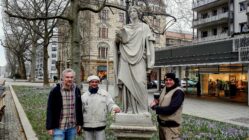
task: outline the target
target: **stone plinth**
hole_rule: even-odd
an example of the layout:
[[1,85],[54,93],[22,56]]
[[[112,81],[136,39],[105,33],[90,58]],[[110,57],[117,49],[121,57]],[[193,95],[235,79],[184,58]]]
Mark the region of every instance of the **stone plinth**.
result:
[[133,114],[119,113],[114,116],[114,121],[111,125],[110,128],[114,133],[118,140],[149,140],[152,136],[157,130],[156,126],[152,124],[151,115],[150,113],[140,114]]

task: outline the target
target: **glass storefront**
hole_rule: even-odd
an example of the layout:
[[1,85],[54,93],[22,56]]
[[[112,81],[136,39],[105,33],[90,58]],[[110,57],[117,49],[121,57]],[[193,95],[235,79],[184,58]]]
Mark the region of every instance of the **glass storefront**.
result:
[[247,99],[248,93],[248,79],[247,74],[239,73],[230,73],[228,74],[202,74],[200,75],[201,81],[201,85],[202,95],[213,96],[228,99],[233,100],[239,102],[247,102],[248,98]]
[[[211,97],[216,97],[220,99],[223,99],[236,102],[240,102],[247,103],[248,101],[248,82],[247,71],[248,67],[246,65],[238,64],[226,64],[221,65],[213,65],[203,66],[191,67],[190,69],[190,73],[192,76],[196,75],[196,79],[199,79],[198,76],[199,74],[200,78],[200,86],[201,94],[202,96]],[[193,94],[197,94],[197,89],[192,92],[189,93]]]

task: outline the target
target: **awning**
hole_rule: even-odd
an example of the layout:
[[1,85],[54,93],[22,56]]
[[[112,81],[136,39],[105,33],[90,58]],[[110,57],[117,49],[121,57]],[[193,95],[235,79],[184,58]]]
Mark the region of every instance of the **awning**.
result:
[[105,66],[98,66],[97,69],[99,71],[107,71],[107,67]]

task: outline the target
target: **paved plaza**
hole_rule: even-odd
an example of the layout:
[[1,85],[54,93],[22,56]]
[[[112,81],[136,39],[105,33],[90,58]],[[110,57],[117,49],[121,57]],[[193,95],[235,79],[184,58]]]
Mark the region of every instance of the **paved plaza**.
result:
[[[191,115],[218,121],[244,126],[249,128],[249,108],[246,104],[242,104],[214,99],[209,99],[201,97],[200,98],[196,97],[187,97],[184,102],[183,113]],[[42,83],[31,83],[24,81],[13,81],[9,79],[5,83],[7,95],[5,98],[6,102],[6,107],[4,119],[3,121],[4,125],[1,124],[0,128],[0,139],[13,140],[17,140],[15,139],[21,140],[25,139],[22,128],[20,124],[19,119],[12,96],[8,87],[8,85],[15,85],[38,86],[42,86]],[[109,92],[114,95],[113,85],[109,85],[108,88]],[[153,99],[152,93],[149,93],[148,103]],[[83,91],[87,90],[88,88],[87,84],[83,84]],[[101,84],[101,88],[106,89],[106,85]],[[50,85],[53,86],[53,84]]]

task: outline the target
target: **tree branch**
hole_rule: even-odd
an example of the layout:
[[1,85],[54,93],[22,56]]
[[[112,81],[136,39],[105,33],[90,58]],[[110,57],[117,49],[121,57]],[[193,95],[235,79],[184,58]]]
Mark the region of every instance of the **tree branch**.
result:
[[28,17],[12,14],[12,13],[8,11],[4,11],[9,17],[22,18],[20,19],[29,20],[43,20],[56,19],[54,18],[66,20],[70,22],[71,21],[73,21],[71,19],[63,16],[58,16],[44,17]]

